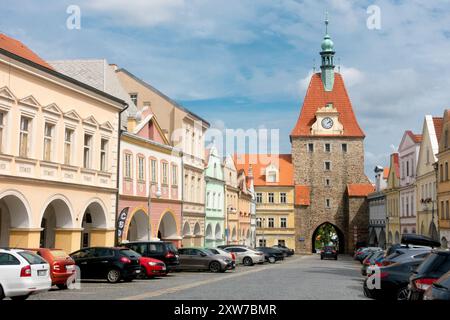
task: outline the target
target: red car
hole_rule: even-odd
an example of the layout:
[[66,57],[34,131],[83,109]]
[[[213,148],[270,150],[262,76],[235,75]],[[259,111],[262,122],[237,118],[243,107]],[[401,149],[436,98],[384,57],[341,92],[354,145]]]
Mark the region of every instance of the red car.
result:
[[140,257],[141,273],[139,276],[141,278],[151,278],[159,276],[163,276],[167,275],[168,271],[164,262],[161,261],[153,258],[145,257]]
[[75,261],[64,251],[59,249],[38,248],[40,249],[25,249],[35,253],[40,256],[49,263],[50,267],[50,274],[52,282],[52,285],[56,285],[60,289],[67,289],[67,281],[69,277],[73,275],[76,271],[75,265]]

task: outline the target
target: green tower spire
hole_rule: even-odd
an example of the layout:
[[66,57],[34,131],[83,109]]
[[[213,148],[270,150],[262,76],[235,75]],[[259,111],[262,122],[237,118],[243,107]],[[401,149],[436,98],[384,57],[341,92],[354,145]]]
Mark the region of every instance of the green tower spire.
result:
[[328,26],[329,22],[328,17],[328,13],[326,13],[325,24],[326,30],[324,38],[322,42],[321,47],[322,51],[320,53],[322,61],[321,66],[321,76],[322,82],[326,91],[332,91],[334,83],[334,55],[335,53],[334,48],[334,44],[330,37],[328,33]]

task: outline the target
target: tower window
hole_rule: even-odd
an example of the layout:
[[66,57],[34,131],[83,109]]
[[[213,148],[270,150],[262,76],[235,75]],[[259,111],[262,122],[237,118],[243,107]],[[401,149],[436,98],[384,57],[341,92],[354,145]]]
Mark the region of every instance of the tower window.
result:
[[309,143],[308,146],[308,152],[312,153],[313,151],[314,153],[314,144],[313,143]]
[[326,178],[325,181],[325,186],[330,186],[331,184],[331,180],[328,178]]
[[342,146],[342,151],[343,153],[347,153],[348,149],[348,147],[346,143],[343,143]]
[[331,200],[330,199],[326,199],[326,204],[325,202],[326,208],[331,208]]
[[331,162],[329,161],[325,161],[324,165],[325,163],[325,169],[326,171],[330,171],[331,169]]
[[325,146],[325,152],[331,152],[331,144],[330,143],[326,143]]

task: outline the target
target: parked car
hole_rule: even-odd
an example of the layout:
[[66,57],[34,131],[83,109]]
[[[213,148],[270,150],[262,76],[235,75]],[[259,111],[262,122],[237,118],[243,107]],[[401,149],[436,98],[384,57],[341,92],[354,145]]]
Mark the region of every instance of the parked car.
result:
[[150,278],[167,275],[167,269],[165,263],[159,260],[147,257],[144,257],[140,256],[139,260],[141,268],[141,272],[139,273],[138,278],[143,279]]
[[332,259],[337,260],[338,258],[338,254],[336,248],[333,246],[324,246],[321,251],[320,254],[320,256],[321,260],[326,259]]
[[393,253],[383,259],[382,264],[384,266],[412,259],[425,259],[429,255],[432,250],[432,247],[426,247],[408,246],[406,247],[400,247],[396,249]]
[[129,242],[124,244],[123,245],[138,253],[144,257],[153,258],[161,261],[165,263],[168,272],[176,270],[180,263],[179,258],[178,250],[172,242],[158,241],[137,241],[133,242]]
[[378,273],[380,286],[377,288],[370,288],[367,282],[372,281],[369,270],[367,271],[369,274],[363,285],[364,294],[368,297],[375,299],[386,300],[407,300],[409,292],[408,288],[409,278],[412,272],[421,264],[424,259],[412,259],[401,263],[397,263],[387,266],[379,267]]
[[426,290],[423,297],[424,300],[441,300],[450,301],[450,270],[435,282],[433,283],[431,287]]
[[450,271],[450,251],[436,250],[431,253],[423,262],[413,273],[410,278],[409,284],[410,294],[410,300],[422,300],[425,291],[433,285],[439,278],[445,274]]
[[356,252],[354,259],[360,262],[361,263],[363,262],[365,258],[367,258],[368,255],[375,251],[382,251],[383,249],[379,247],[366,247]]
[[178,248],[180,262],[178,270],[190,270],[194,271],[199,270],[208,270],[215,273],[218,272],[224,272],[228,270],[232,269],[232,260],[228,257],[214,254],[207,250],[202,248]]
[[286,246],[278,244],[279,245],[275,245],[271,247],[274,248],[275,248],[280,250],[286,253],[288,255],[286,256],[290,256],[294,255],[295,251],[292,249],[291,249]]
[[35,253],[40,256],[49,263],[50,267],[50,274],[52,281],[52,285],[56,285],[60,289],[67,289],[68,280],[76,271],[75,265],[75,261],[64,251],[60,249],[38,248],[40,249],[25,249]]
[[434,248],[439,248],[441,245],[440,241],[433,240],[432,238],[426,236],[414,234],[403,234],[401,240],[401,244],[407,245],[426,246]]
[[219,248],[207,248],[205,249],[211,252],[211,253],[217,255],[221,255],[230,258],[232,261],[232,269],[235,269],[236,265],[236,256],[233,252],[229,252],[223,249]]
[[367,269],[368,267],[376,265],[380,267],[381,263],[377,264],[376,262],[378,261],[381,256],[381,259],[384,255],[384,251],[374,251],[364,260],[361,269],[361,274],[364,276],[368,275],[367,274]]
[[80,269],[81,274],[79,275],[81,279],[105,279],[111,283],[117,283],[122,279],[125,281],[133,281],[141,271],[141,267],[139,259],[141,255],[125,247],[91,247],[89,248],[85,248],[70,254],[71,257]]
[[50,265],[41,257],[31,252],[20,249],[0,249],[0,300],[8,297],[14,300],[26,300],[30,295],[49,290],[52,282],[50,275]]
[[220,249],[225,249],[229,247],[241,247],[248,248],[252,249],[252,248],[246,245],[236,244],[230,244],[226,245],[220,245],[216,247]]
[[262,264],[265,262],[265,258],[264,253],[256,250],[247,248],[248,247],[242,247],[235,246],[231,247],[228,247],[224,250],[235,253],[236,257],[236,262],[239,264],[243,264],[246,266],[251,266],[255,264],[255,263]]
[[271,247],[257,247],[256,250],[264,253],[265,261],[271,263],[277,263],[275,262],[280,261],[284,260],[284,254],[281,250]]

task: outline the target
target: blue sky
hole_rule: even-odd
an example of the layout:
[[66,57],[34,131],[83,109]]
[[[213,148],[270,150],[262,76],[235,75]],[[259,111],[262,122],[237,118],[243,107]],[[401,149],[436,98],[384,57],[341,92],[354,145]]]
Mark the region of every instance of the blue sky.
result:
[[[389,154],[399,145],[403,132],[408,128],[420,134],[425,113],[442,116],[444,108],[450,107],[450,10],[449,1],[355,1],[233,0],[227,1],[205,0],[139,0],[19,1],[3,0],[0,23],[1,31],[22,41],[47,60],[89,58],[104,58],[127,69],[208,120],[217,128],[280,128],[280,152],[290,153],[289,133],[297,119],[314,63],[318,66],[320,45],[324,32],[323,20],[325,11],[329,12],[330,25],[329,29],[347,88],[360,124],[366,133],[366,173],[372,179],[372,169],[378,164],[387,165]],[[70,30],[66,28],[67,8],[71,3],[81,8],[81,30]],[[381,11],[381,30],[369,30],[366,25],[367,9],[371,5],[377,5]]]

